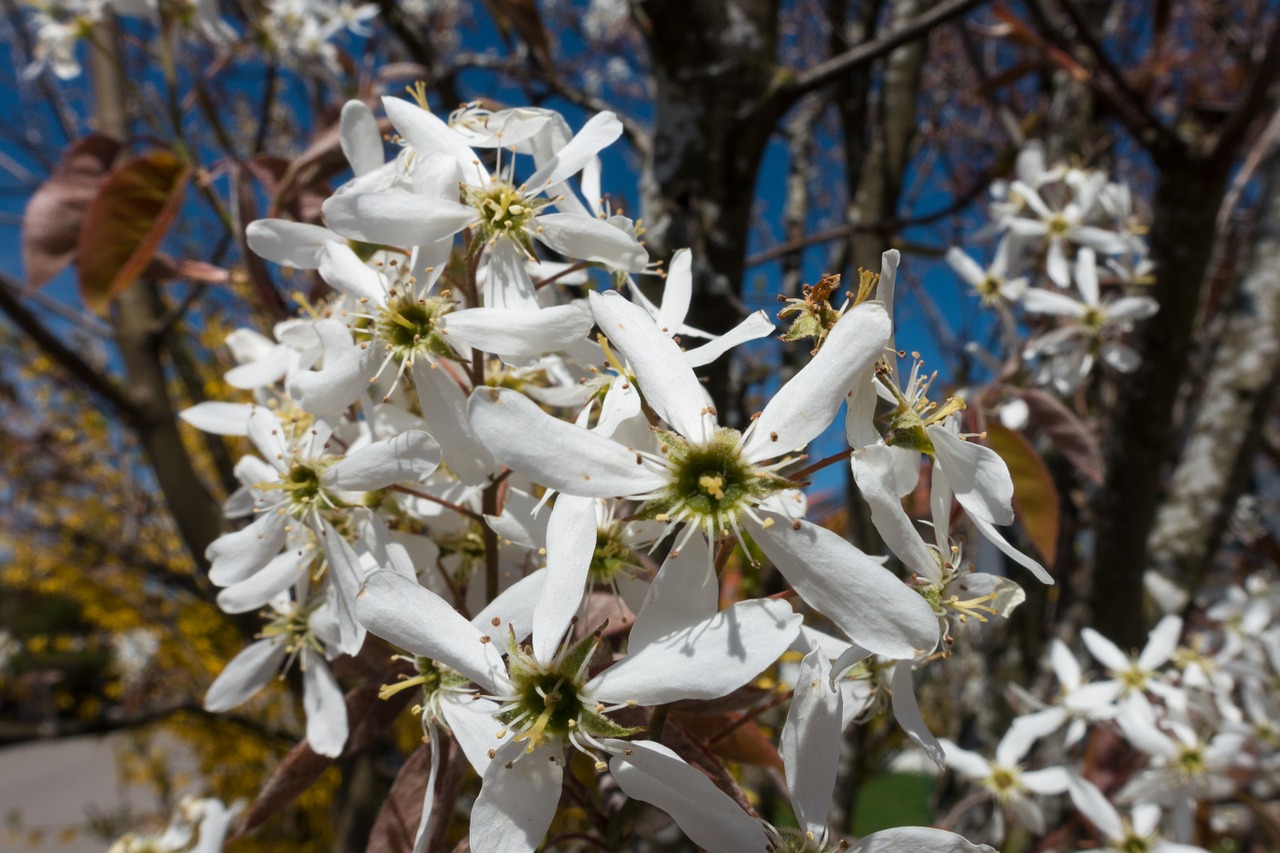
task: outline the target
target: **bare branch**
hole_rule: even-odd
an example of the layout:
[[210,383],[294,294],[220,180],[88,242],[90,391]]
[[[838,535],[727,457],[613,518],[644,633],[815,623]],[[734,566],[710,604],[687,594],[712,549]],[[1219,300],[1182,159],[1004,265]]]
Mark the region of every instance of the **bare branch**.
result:
[[132,421],[140,420],[140,410],[132,399],[107,375],[83,359],[54,332],[44,325],[35,314],[26,307],[18,295],[21,289],[19,283],[6,274],[0,272],[0,309],[43,351],[53,359],[78,382],[106,402],[122,416]]
[[924,13],[908,24],[874,41],[860,45],[827,60],[800,73],[779,91],[779,96],[789,101],[832,82],[839,75],[888,54],[896,48],[925,36],[936,27],[982,4],[986,0],[946,0]]

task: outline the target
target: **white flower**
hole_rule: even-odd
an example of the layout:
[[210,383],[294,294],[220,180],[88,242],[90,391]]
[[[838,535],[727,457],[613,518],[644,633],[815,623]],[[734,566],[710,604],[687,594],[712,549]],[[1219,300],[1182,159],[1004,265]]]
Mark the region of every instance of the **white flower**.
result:
[[1020,762],[1037,738],[1057,727],[1049,721],[1042,721],[1039,726],[1027,725],[1011,727],[997,745],[994,762],[976,753],[962,749],[944,738],[940,741],[945,753],[946,764],[962,776],[982,785],[999,806],[993,828],[995,838],[1003,837],[1003,812],[1007,811],[1035,834],[1045,832],[1044,816],[1032,795],[1049,795],[1065,792],[1071,779],[1066,768],[1056,767],[1024,772]]
[[282,596],[272,603],[276,616],[262,632],[263,638],[249,645],[228,663],[206,693],[204,708],[215,713],[230,710],[249,700],[284,668],[297,659],[303,675],[304,702],[307,718],[307,741],[317,753],[332,757],[339,755],[347,739],[348,725],[344,696],[326,662],[339,654],[339,627],[330,602],[315,602],[302,607]]
[[1095,205],[1099,194],[1106,182],[1106,175],[1092,172],[1079,186],[1073,199],[1065,203],[1060,210],[1050,209],[1037,190],[1022,182],[1016,180],[1010,189],[1017,192],[1039,219],[1034,219],[1018,216],[1006,220],[1007,227],[1016,235],[1047,240],[1046,270],[1051,280],[1061,287],[1069,287],[1070,275],[1067,261],[1066,244],[1071,242],[1111,255],[1124,253],[1128,248],[1124,238],[1120,234],[1101,228],[1085,224]]
[[533,615],[533,645],[518,647],[509,628],[504,635],[501,615],[496,613],[491,628],[508,648],[505,662],[494,637],[462,618],[444,600],[394,572],[375,572],[370,578],[358,602],[359,617],[371,630],[416,655],[445,664],[471,679],[497,704],[506,742],[494,752],[472,815],[471,844],[476,853],[513,853],[536,848],[550,823],[559,800],[565,745],[587,752],[612,750],[598,739],[631,734],[605,715],[618,708],[664,704],[682,699],[708,699],[722,696],[752,679],[788,647],[801,620],[784,601],[768,600],[741,602],[698,623],[684,625],[654,639],[590,679],[586,671],[601,638],[591,634],[576,644],[564,639],[578,602],[544,613],[547,599],[544,595]]
[[1089,781],[1073,775],[1068,789],[1071,799],[1081,814],[1102,832],[1109,846],[1095,849],[1112,853],[1131,853],[1138,850],[1147,853],[1206,853],[1203,848],[1167,841],[1158,834],[1157,829],[1161,813],[1160,806],[1153,804],[1139,805],[1132,810],[1132,820],[1125,820],[1101,791]]
[[[324,205],[326,220],[339,232],[363,241],[400,246],[438,247],[443,256],[432,267],[442,269],[455,233],[472,228],[475,248],[491,248],[485,303],[486,307],[537,309],[536,295],[524,262],[533,256],[534,239],[567,257],[603,263],[620,270],[643,270],[648,254],[634,238],[609,224],[583,213],[544,213],[560,199],[542,195],[579,172],[622,133],[622,125],[612,113],[599,113],[572,139],[519,186],[510,174],[488,175],[461,136],[429,112],[402,99],[386,98],[383,103],[391,120],[415,151],[411,192],[351,192],[333,196]],[[476,182],[463,184],[464,203],[456,200],[458,183],[466,174],[476,174]]]
[[1028,312],[1068,318],[1069,323],[1042,335],[1027,346],[1025,357],[1049,356],[1052,360],[1051,375],[1054,386],[1063,394],[1070,393],[1092,369],[1095,354],[1120,372],[1130,372],[1138,366],[1139,356],[1133,349],[1113,339],[1130,328],[1134,322],[1152,316],[1159,308],[1154,299],[1144,296],[1130,296],[1104,302],[1100,300],[1095,253],[1087,247],[1079,252],[1076,267],[1076,280],[1082,300],[1044,289],[1032,288],[1024,294],[1022,304]]
[[609,742],[616,752],[609,765],[616,782],[630,797],[652,803],[667,812],[694,843],[712,853],[784,851],[791,853],[834,853],[848,849],[881,853],[974,853],[991,848],[971,844],[959,836],[939,830],[915,828],[888,830],[867,837],[852,845],[829,836],[825,821],[837,777],[841,723],[841,694],[832,685],[825,655],[815,647],[803,660],[792,704],[779,742],[791,804],[800,828],[777,828],[747,814],[701,772],[688,764],[669,748],[651,741]]
[[888,338],[888,319],[882,307],[870,302],[849,311],[834,328],[820,353],[781,389],[745,433],[717,425],[698,380],[672,340],[661,332],[647,312],[615,293],[592,297],[597,322],[629,363],[645,401],[672,429],[659,431],[660,454],[627,447],[611,439],[555,419],[517,391],[482,387],[472,394],[469,409],[473,426],[497,458],[518,473],[565,494],[587,497],[626,497],[643,502],[639,516],[686,528],[676,545],[679,552],[699,529],[713,538],[745,527],[805,601],[831,619],[856,642],[871,651],[902,659],[936,646],[937,625],[927,605],[887,571],[837,535],[777,512],[785,506],[778,497],[793,486],[774,472],[792,461],[787,455],[815,438],[835,416],[854,378],[870,367]]

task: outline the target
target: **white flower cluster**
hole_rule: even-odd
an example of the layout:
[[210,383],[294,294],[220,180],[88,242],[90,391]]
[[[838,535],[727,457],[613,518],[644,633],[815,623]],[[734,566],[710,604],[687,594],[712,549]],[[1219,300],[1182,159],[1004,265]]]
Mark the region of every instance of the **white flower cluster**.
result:
[[[154,22],[164,19],[186,35],[223,49],[236,45],[243,38],[222,14],[217,0],[178,0],[164,5],[163,14],[159,0],[30,0],[30,20],[34,41],[32,61],[23,74],[32,79],[47,69],[63,81],[79,77],[81,68],[77,50],[82,41],[89,41],[112,14]],[[262,9],[252,15],[253,26],[260,32],[263,52],[294,70],[333,74],[342,70],[335,41],[344,31],[366,37],[373,33],[366,25],[378,13],[376,4],[337,0],[263,0]]]
[[[1101,284],[1112,283],[1127,289],[1151,283],[1154,270],[1128,185],[1108,181],[1106,173],[1060,164],[1047,168],[1042,146],[1032,141],[1018,155],[1015,181],[993,183],[988,225],[981,231],[999,236],[990,264],[984,268],[962,249],[954,246],[947,254],[948,262],[986,306],[996,309],[1012,346],[1024,347],[1022,357],[1034,361],[1034,380],[1067,395],[1076,389],[1099,359],[1120,372],[1131,372],[1140,363],[1137,353],[1120,340],[1136,321],[1152,316],[1159,306],[1144,294],[1103,298]],[[1038,317],[1055,319],[1057,324],[1045,329],[1024,346],[1015,330],[1011,306],[1020,305],[1030,321]],[[1100,270],[1098,256],[1107,259]]]
[[[1280,788],[1280,709],[1274,687],[1280,677],[1280,625],[1273,616],[1280,607],[1280,587],[1263,575],[1252,575],[1244,586],[1232,586],[1203,611],[1203,623],[1187,630],[1181,617],[1169,614],[1154,627],[1142,652],[1130,656],[1093,629],[1083,628],[1080,639],[1103,673],[1090,681],[1067,644],[1054,639],[1049,657],[1059,686],[1050,704],[1014,688],[1029,712],[1015,719],[995,750],[994,762],[944,740],[947,764],[982,787],[998,806],[990,840],[1000,841],[1005,814],[1040,833],[1046,822],[1036,796],[1068,793],[1073,804],[1101,834],[1108,850],[1183,853],[1203,850],[1195,846],[1197,814],[1212,833],[1233,834],[1252,819],[1239,803],[1272,800]],[[1039,742],[1041,756],[1057,756],[1061,765],[1027,772],[1021,762]],[[1129,752],[1114,749],[1116,738],[1128,744]],[[1112,801],[1130,810],[1126,818]]]
[[[424,732],[432,742],[451,733],[483,782],[472,812],[471,849],[506,853],[537,848],[557,810],[568,747],[587,754],[629,794],[665,808],[695,841],[712,850],[845,850],[825,824],[841,730],[890,702],[907,733],[941,762],[943,751],[923,722],[912,692],[912,671],[950,639],[951,622],[1007,614],[1024,596],[1008,578],[962,571],[960,549],[947,536],[953,497],[979,531],[1047,583],[1048,573],[998,533],[1013,520],[1011,477],[1000,457],[958,430],[963,400],[929,401],[930,377],[899,373],[891,313],[897,251],[837,309],[828,300],[834,287],[810,288],[781,314],[796,317],[790,336],[817,338],[815,354],[741,430],[722,423],[693,369],[774,328],[761,311],[722,337],[686,350],[685,338],[711,338],[684,323],[692,294],[691,253],[675,252],[657,305],[642,293],[632,276],[651,269],[637,226],[602,202],[599,152],[623,131],[613,114],[595,115],[576,133],[552,110],[463,108],[442,122],[420,100],[384,99],[399,151],[388,161],[373,113],[353,100],[342,113],[342,144],[355,176],[324,204],[325,227],[272,219],[249,226],[250,247],[275,263],[316,271],[336,295],[275,329],[275,339],[240,329],[227,342],[239,362],[226,381],[255,395],[255,404],[205,403],[184,412],[186,420],[213,433],[247,436],[257,450],[235,466],[243,487],[226,504],[227,515],[250,523],[214,542],[207,553],[221,608],[234,614],[269,608],[263,636],[230,662],[205,696],[210,711],[238,706],[295,661],[303,672],[308,742],[320,754],[338,755],[348,738],[344,700],[328,661],[361,651],[368,631],[402,649],[411,667],[383,695],[418,689]],[[782,743],[801,831],[773,828],[749,816],[665,745],[632,738],[651,722],[652,710],[681,700],[716,700],[751,682],[793,648],[805,656]],[[852,470],[885,540],[912,573],[907,582],[836,534],[805,519],[803,451],[846,406]],[[767,558],[791,587],[784,595],[721,604],[718,574],[736,547]],[[959,836],[935,830],[901,830],[862,839],[864,850],[973,850]],[[914,489],[923,457],[933,464],[931,543],[904,513],[900,498]],[[622,290],[595,291],[587,269],[604,269]],[[799,609],[834,626],[841,638],[803,627]],[[429,836],[434,763],[418,843]],[[603,591],[619,625],[606,626],[596,602]]]

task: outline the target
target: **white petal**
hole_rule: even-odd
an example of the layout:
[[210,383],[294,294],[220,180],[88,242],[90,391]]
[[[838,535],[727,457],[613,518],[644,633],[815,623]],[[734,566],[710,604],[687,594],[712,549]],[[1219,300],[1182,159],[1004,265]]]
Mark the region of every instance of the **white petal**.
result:
[[1077,318],[1083,316],[1087,307],[1081,302],[1066,295],[1040,288],[1030,288],[1022,295],[1022,305],[1028,312]]
[[896,664],[893,675],[891,702],[895,718],[911,740],[925,752],[937,765],[942,766],[945,760],[941,744],[928,728],[920,712],[914,692],[914,682],[912,676],[912,664],[908,661],[903,661]]
[[618,139],[623,131],[623,125],[612,112],[605,111],[592,117],[564,148],[548,161],[540,165],[537,171],[528,180],[527,185],[535,191],[545,186],[561,183],[579,172],[603,149]]
[[679,249],[673,254],[667,271],[657,321],[660,331],[667,335],[675,334],[684,323],[692,299],[692,252],[688,249]]
[[353,99],[345,103],[342,109],[340,119],[340,141],[343,152],[354,173],[358,176],[374,171],[383,165],[384,157],[382,134],[379,129],[377,120],[367,105],[361,101]]
[[489,643],[482,640],[485,635],[442,599],[414,582],[393,572],[384,570],[371,573],[356,601],[358,619],[373,633],[413,654],[440,661],[457,670],[490,692],[498,692],[500,681],[495,678],[495,672],[505,672],[497,652],[492,649],[494,642],[503,643],[504,637],[496,629]]
[[462,138],[440,119],[428,111],[404,99],[384,96],[382,100],[384,110],[401,135],[415,150],[418,155],[427,156],[440,150],[456,159],[460,167],[465,168],[477,160],[475,154]]
[[344,193],[333,196],[324,203],[323,211],[327,224],[341,234],[362,241],[400,246],[417,246],[449,238],[477,220],[480,216],[475,208],[448,199],[423,196],[400,191],[386,191],[371,193]]
[[995,755],[996,764],[1011,767],[1019,764],[1037,740],[1056,730],[1061,725],[1061,716],[1053,714],[1032,714],[1018,717],[1013,720],[1008,730],[997,745]]
[[440,466],[441,448],[429,434],[420,430],[409,430],[387,440],[373,443],[350,454],[322,473],[321,482],[327,488],[349,491],[372,491],[398,484],[414,484],[423,482]]
[[1123,344],[1112,341],[1103,344],[1100,354],[1103,361],[1118,371],[1124,373],[1130,373],[1137,369],[1141,362],[1141,356],[1133,349]]
[[803,448],[830,424],[855,383],[882,354],[893,329],[883,304],[868,302],[854,308],[840,319],[815,357],[776,393],[752,427],[744,448],[745,455],[753,461],[775,457]]
[[348,245],[331,243],[320,252],[319,271],[322,278],[334,288],[357,299],[367,299],[375,305],[384,305],[387,300],[386,289],[379,274],[363,262]]
[[637,272],[642,271],[648,261],[648,252],[631,235],[605,222],[583,216],[566,214],[547,214],[537,217],[536,237],[550,248],[570,258],[600,262],[619,270]]
[[584,691],[594,699],[608,703],[634,700],[643,705],[656,705],[683,699],[709,699],[723,696],[748,682],[776,660],[789,646],[799,629],[801,619],[785,601],[758,599],[736,604],[708,620],[652,641],[638,652],[611,666],[585,686]]
[[983,844],[974,844],[958,834],[944,830],[926,827],[899,827],[874,833],[863,838],[854,844],[851,853],[996,853],[990,846]]
[[321,656],[313,652],[304,652],[303,676],[304,688],[303,701],[307,719],[306,734],[307,740],[313,750],[321,755],[336,757],[341,754],[348,735],[348,723],[344,696],[327,664]]
[[552,417],[523,395],[510,389],[481,388],[472,394],[469,406],[470,417],[476,432],[499,459],[516,472],[536,482],[566,493],[589,497],[610,497],[642,494],[662,486],[666,479],[638,463],[635,453],[612,440]]
[[501,239],[496,241],[489,255],[489,262],[485,270],[483,296],[484,306],[493,309],[536,311],[539,307],[536,290],[528,271],[524,250],[508,239]]
[[265,639],[254,642],[239,653],[230,661],[210,687],[205,697],[204,708],[213,713],[225,712],[246,702],[276,675],[284,661],[287,653],[283,643],[276,639]]
[[470,842],[473,853],[533,853],[541,842],[555,814],[560,797],[563,774],[558,753],[563,748],[553,739],[526,755],[523,742],[507,741],[487,768],[480,794],[472,809]]
[[984,536],[1013,561],[1029,569],[1038,580],[1047,585],[1052,585],[1056,582],[1040,563],[1017,549],[1003,537],[995,527],[984,519],[970,514],[969,518]]
[[226,534],[213,541],[206,550],[205,557],[210,563],[209,580],[217,586],[228,586],[244,580],[267,565],[280,551],[285,543],[287,526],[291,519],[272,509],[262,513],[248,526],[238,531]]
[[653,804],[669,814],[693,842],[713,853],[763,853],[771,847],[762,824],[748,815],[727,795],[717,788],[705,774],[686,763],[667,747],[648,741],[622,742],[607,742],[623,753],[610,759],[610,769],[618,784],[629,797]]
[[804,521],[797,522],[797,530],[786,517],[767,514],[774,522],[767,530],[749,519],[744,523],[765,553],[805,602],[829,618],[855,643],[872,652],[896,659],[913,659],[917,653],[931,651],[940,639],[936,615],[923,598],[883,567],[835,533]]
[[209,433],[230,436],[247,436],[249,417],[255,407],[251,405],[209,401],[197,404],[180,412],[179,417],[196,428]]
[[281,345],[274,348],[264,357],[242,364],[228,371],[224,376],[225,381],[232,387],[244,390],[251,390],[271,385],[285,377],[298,361],[297,353],[287,346]]
[[358,556],[350,544],[327,521],[323,521],[320,542],[328,563],[328,573],[333,582],[336,595],[336,607],[340,629],[340,646],[343,653],[354,655],[361,649],[365,636],[365,627],[358,622],[355,614],[356,600],[364,580],[364,570]]
[[494,718],[498,706],[494,701],[467,697],[446,697],[441,703],[442,715],[468,760],[479,775],[483,776],[492,760],[489,756],[489,750],[495,750],[503,744],[496,734],[505,726]]
[[842,708],[841,696],[832,683],[829,663],[820,649],[815,648],[802,659],[794,690],[794,697],[780,736],[779,749],[784,764],[785,776],[793,810],[800,826],[820,837],[825,833],[827,813],[834,790],[839,764]]
[[940,584],[942,578],[941,567],[902,507],[900,498],[884,484],[884,478],[893,468],[893,448],[883,445],[873,445],[854,453],[851,458],[852,472],[860,493],[871,509],[872,521],[888,548],[912,571],[924,578]]
[[673,556],[668,556],[650,585],[643,605],[637,615],[629,636],[628,647],[629,653],[634,654],[661,637],[712,618],[717,611],[719,587],[709,555],[709,546],[704,537],[695,534],[682,550]]
[[503,591],[481,611],[472,618],[471,623],[483,632],[496,633],[495,628],[501,628],[505,637],[514,634],[518,642],[523,642],[533,630],[535,610],[549,578],[548,570],[540,569],[519,580]]
[[1157,313],[1159,305],[1153,298],[1144,296],[1129,296],[1118,299],[1107,305],[1105,309],[1108,320],[1138,320],[1147,318]]
[[442,367],[436,367],[421,359],[416,359],[412,369],[414,384],[429,430],[442,449],[444,465],[466,485],[477,485],[484,482],[490,473],[497,467],[492,455],[480,439],[468,416],[466,394]]
[[325,320],[316,324],[316,331],[325,342],[325,359],[323,367],[317,371],[305,371],[294,374],[286,385],[291,397],[307,411],[322,417],[337,415],[348,407],[368,388],[381,356],[373,347],[362,348],[354,344],[349,331],[342,323],[334,320]]
[[289,549],[272,559],[265,567],[246,578],[220,591],[217,597],[218,607],[226,613],[235,614],[250,612],[265,606],[275,596],[286,590],[300,578],[306,566],[304,559],[297,550]]
[[1071,777],[1069,771],[1063,767],[1054,767],[1022,773],[1022,780],[1028,789],[1039,794],[1055,794],[1064,792],[1068,789]]
[[762,338],[772,333],[775,327],[765,311],[761,310],[753,313],[732,329],[707,343],[695,348],[684,351],[684,360],[690,367],[697,368],[711,363],[724,353],[745,342]]
[[947,262],[960,278],[971,286],[979,286],[985,279],[985,271],[964,250],[958,247],[950,247],[947,252],[945,258]]
[[550,663],[582,601],[597,538],[596,499],[564,494],[558,497],[548,520],[546,539],[547,577],[533,620],[533,648],[535,659],[544,664]]
[[1071,230],[1070,239],[1074,242],[1091,248],[1107,255],[1117,255],[1126,253],[1129,248],[1124,236],[1119,233],[1094,226],[1085,226],[1081,225]]
[[854,381],[851,394],[847,397],[847,404],[845,430],[847,442],[854,451],[880,442],[881,436],[875,425],[874,420],[878,397],[876,389],[877,383],[874,377],[874,369],[870,369]]
[[343,238],[328,228],[316,225],[277,219],[252,221],[246,228],[246,237],[250,249],[260,256],[281,265],[301,269],[316,269],[319,264],[320,250],[329,242],[341,242]]
[[1051,238],[1048,246],[1048,250],[1045,262],[1046,266],[1046,272],[1051,280],[1061,288],[1070,288],[1070,269],[1064,252],[1064,241],[1060,238]]
[[484,307],[461,310],[444,316],[438,326],[448,335],[477,350],[498,354],[512,360],[535,358],[545,353],[559,352],[585,338],[593,324],[593,318],[584,310],[585,304],[579,301],[565,305],[552,306],[539,310],[490,308]]
[[676,343],[661,332],[648,313],[614,290],[602,295],[591,293],[591,304],[598,324],[608,338],[626,358],[645,398],[659,416],[674,428],[676,432],[698,443],[709,440],[715,426],[715,420],[707,410],[706,396],[697,378],[682,356]]
[[1081,638],[1085,645],[1093,656],[1110,671],[1119,672],[1128,669],[1131,663],[1130,658],[1117,646],[1111,641],[1093,629],[1086,627],[1081,630]]
[[1158,624],[1152,629],[1147,643],[1137,660],[1138,665],[1142,670],[1152,671],[1158,669],[1172,658],[1182,631],[1182,619],[1176,616],[1169,615],[1162,618]]
[[962,749],[946,738],[938,740],[945,754],[945,764],[964,777],[975,780],[985,779],[992,771],[991,763],[976,753]]
[[1078,687],[1083,680],[1081,670],[1078,662],[1074,655],[1063,641],[1057,638],[1052,638],[1050,650],[1050,661],[1055,674],[1060,684],[1068,690]]
[[1105,795],[1092,783],[1078,776],[1072,776],[1068,790],[1072,801],[1079,812],[1099,829],[1111,842],[1122,842],[1125,832],[1121,817]]
[[1088,248],[1082,248],[1077,252],[1076,267],[1076,284],[1084,302],[1088,305],[1097,305],[1099,301],[1099,288],[1096,263],[1096,256],[1093,250]]
[[932,425],[925,428],[933,444],[937,460],[955,497],[969,514],[994,524],[1007,525],[1013,523],[1014,515],[1012,507],[1013,485],[1007,465],[995,451],[976,442],[965,441],[944,426]]

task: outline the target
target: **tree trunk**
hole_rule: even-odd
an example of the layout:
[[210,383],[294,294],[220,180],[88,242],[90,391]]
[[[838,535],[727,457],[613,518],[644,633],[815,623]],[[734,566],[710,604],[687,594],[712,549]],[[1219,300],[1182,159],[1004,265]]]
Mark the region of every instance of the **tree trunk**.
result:
[[1156,162],[1160,170],[1153,206],[1154,216],[1149,238],[1157,279],[1151,294],[1159,303],[1159,313],[1141,325],[1133,341],[1143,360],[1138,369],[1123,380],[1106,450],[1106,483],[1096,502],[1097,542],[1090,601],[1093,626],[1122,647],[1139,648],[1146,640],[1146,627],[1142,618],[1143,591],[1142,576],[1148,561],[1147,544],[1161,496],[1161,486],[1178,431],[1173,412],[1187,370],[1202,285],[1215,237],[1215,218],[1225,190],[1227,169],[1199,158],[1170,156]]
[[1155,567],[1187,587],[1192,594],[1200,585],[1223,536],[1236,501],[1246,481],[1248,468],[1280,376],[1280,157],[1273,153],[1268,163],[1251,248],[1240,283],[1220,329],[1219,342],[1195,414],[1190,437],[1171,482],[1169,496],[1161,507],[1148,544]]

